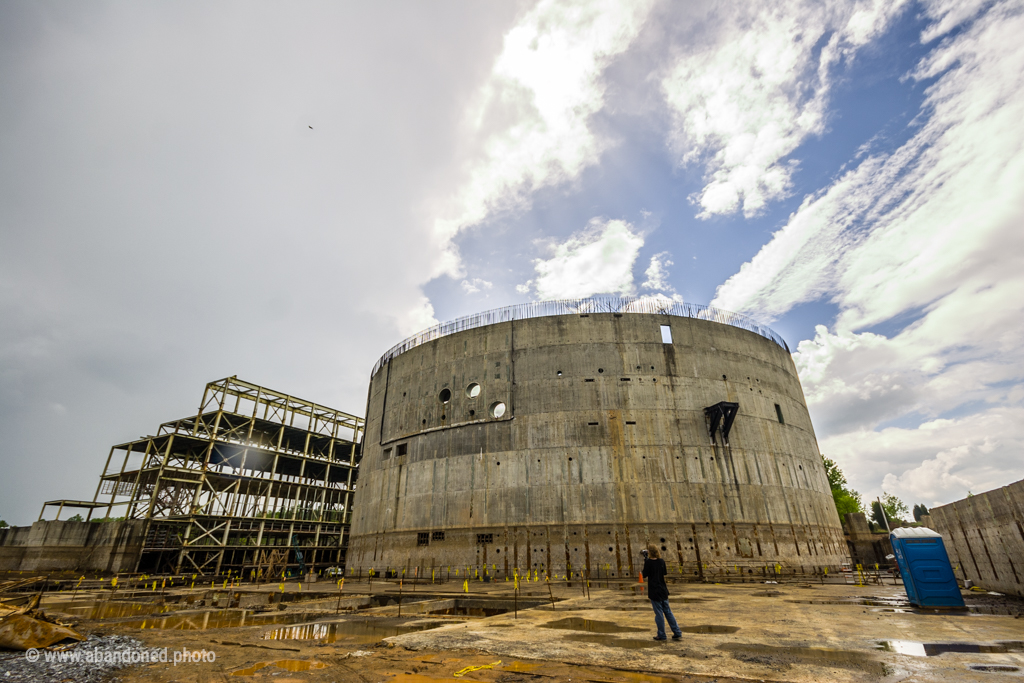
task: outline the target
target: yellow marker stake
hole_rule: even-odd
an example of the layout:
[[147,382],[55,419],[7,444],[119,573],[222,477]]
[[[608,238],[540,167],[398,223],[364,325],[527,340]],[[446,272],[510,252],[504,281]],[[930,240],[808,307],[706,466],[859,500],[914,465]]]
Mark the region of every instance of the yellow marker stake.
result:
[[117,583],[117,578],[116,576],[112,578],[111,583],[112,587],[116,587]]
[[284,592],[284,583],[281,583],[279,586],[281,592]]
[[465,593],[469,593],[469,583],[467,578],[464,582],[464,591]]

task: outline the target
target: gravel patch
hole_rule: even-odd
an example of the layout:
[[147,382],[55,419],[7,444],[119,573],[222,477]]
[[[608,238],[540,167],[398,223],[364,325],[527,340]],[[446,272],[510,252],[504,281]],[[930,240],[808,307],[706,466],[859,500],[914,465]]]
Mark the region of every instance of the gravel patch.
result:
[[[99,637],[91,635],[87,640],[73,645],[38,651],[38,661],[30,661],[26,652],[0,651],[0,683],[60,683],[70,681],[77,683],[99,683],[117,679],[113,676],[117,670],[132,665],[153,652],[136,639],[127,636],[111,635]],[[71,657],[77,657],[80,661],[73,661]],[[47,661],[49,657],[57,661]]]

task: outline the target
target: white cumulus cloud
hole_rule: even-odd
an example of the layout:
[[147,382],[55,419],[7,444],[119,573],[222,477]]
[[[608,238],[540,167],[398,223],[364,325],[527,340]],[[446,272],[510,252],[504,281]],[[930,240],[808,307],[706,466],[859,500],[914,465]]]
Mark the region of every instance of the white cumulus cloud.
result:
[[478,278],[474,278],[470,279],[464,280],[459,284],[466,294],[475,294],[483,291],[492,289],[494,283]]
[[[841,310],[832,330],[820,325],[814,340],[801,341],[795,356],[825,452],[856,473],[854,482],[868,488],[881,487],[914,500],[948,500],[1022,476],[1020,413],[1024,408],[1024,215],[1024,103],[1024,15],[1018,2],[997,2],[972,5],[926,4],[926,15],[935,19],[922,36],[932,49],[910,77],[932,80],[911,138],[894,152],[867,157],[819,194],[809,197],[765,247],[719,288],[713,305],[774,319],[801,303],[827,298]],[[883,323],[894,331],[884,334],[877,331]]]
[[439,265],[437,274],[458,275],[462,266],[452,239],[461,229],[478,223],[494,212],[518,209],[528,205],[532,191],[576,179],[584,169],[596,163],[608,143],[593,132],[588,119],[604,106],[605,85],[601,74],[612,58],[629,48],[649,13],[651,0],[592,0],[570,3],[542,0],[505,35],[503,49],[467,116],[467,135],[472,141],[464,180],[434,225],[435,236],[446,248],[447,258]]
[[642,288],[666,292],[674,292],[675,290],[669,282],[669,268],[675,264],[671,260],[668,252],[661,252],[651,257],[649,265],[645,273],[646,279],[641,285]]
[[906,3],[868,0],[861,2],[817,2],[742,3],[723,6],[704,26],[705,39],[695,38],[662,81],[663,92],[674,117],[671,144],[683,163],[704,161],[707,171],[706,185],[694,198],[701,208],[700,218],[742,210],[747,217],[757,214],[770,202],[788,194],[793,166],[785,160],[809,136],[821,134],[825,130],[827,107],[835,68],[882,31]]
[[553,256],[548,259],[537,259],[534,264],[537,275],[531,282],[539,299],[580,298],[602,293],[632,294],[635,290],[632,269],[645,239],[634,231],[630,223],[620,220],[603,221],[594,218],[586,229],[572,235],[564,242],[549,246]]

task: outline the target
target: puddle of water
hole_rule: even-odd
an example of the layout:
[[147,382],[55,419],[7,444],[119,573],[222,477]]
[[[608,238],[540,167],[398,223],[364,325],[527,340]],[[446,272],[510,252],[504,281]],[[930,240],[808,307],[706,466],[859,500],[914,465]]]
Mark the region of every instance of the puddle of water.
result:
[[744,661],[772,666],[785,665],[796,663],[855,669],[881,677],[886,674],[887,668],[884,663],[874,659],[867,653],[826,648],[773,646],[750,643],[724,643],[717,646],[719,650],[730,652],[734,658]]
[[179,613],[169,616],[160,616],[123,622],[123,626],[130,628],[174,630],[200,630],[237,627],[295,623],[309,620],[312,615],[299,613],[263,612],[253,612],[246,610],[213,610],[201,612]]
[[1010,665],[1000,665],[978,664],[973,664],[968,666],[969,669],[973,671],[984,672],[990,672],[994,673],[999,672],[1004,672],[1008,673],[1015,672],[1019,672],[1021,668]]
[[620,638],[610,635],[581,633],[564,636],[564,640],[599,644],[607,647],[629,649],[633,650],[657,647],[665,643],[656,641],[652,638],[648,640],[644,640],[624,638]]
[[433,615],[481,617],[490,617],[509,613],[512,610],[501,608],[460,607],[460,606],[455,607],[429,611],[428,614]]
[[75,602],[68,601],[44,604],[41,608],[44,612],[57,612],[71,616],[92,620],[132,617],[154,614],[160,614],[174,611],[178,607],[171,605],[163,605],[153,602],[123,602],[101,601],[87,601]]
[[756,591],[750,594],[753,596],[760,597],[777,597],[786,594],[782,592],[775,590],[764,590],[762,591]]
[[586,679],[588,683],[678,683],[678,679],[636,672],[615,672],[607,677]]
[[526,662],[514,661],[506,666],[501,667],[501,671],[524,673],[531,672],[542,667],[544,663],[536,662]]
[[940,655],[947,652],[966,653],[996,653],[1019,652],[1024,651],[1024,642],[1018,641],[1006,641],[993,644],[963,643],[926,643],[902,640],[878,641],[876,649],[906,655],[927,657]]
[[[641,611],[652,612],[649,600],[638,601],[640,600],[629,601],[636,604],[630,604],[626,606],[610,606],[603,609],[608,611]],[[718,598],[683,598],[681,599],[670,599],[670,604],[674,605],[703,603],[718,600]],[[641,602],[646,604],[641,605]]]
[[737,632],[740,628],[735,626],[715,625],[696,625],[698,626],[681,627],[681,631],[685,633],[706,634],[729,634]]
[[249,667],[232,672],[232,676],[251,676],[260,670],[267,667],[272,666],[291,672],[300,672],[325,668],[327,664],[314,660],[275,660],[277,661],[261,662],[257,663]]
[[264,634],[261,638],[269,640],[315,640],[327,643],[333,643],[343,638],[366,642],[375,642],[385,638],[440,627],[454,622],[425,622],[404,624],[382,623],[371,621],[346,621],[341,622],[304,624],[275,629]]
[[594,633],[608,633],[641,632],[647,630],[639,628],[627,627],[611,622],[585,619],[577,617],[570,617],[539,625],[543,628],[583,631]]
[[860,606],[887,607],[891,608],[908,609],[912,606],[907,600],[880,600],[858,599],[854,598],[852,599],[841,599],[837,600],[821,599],[793,599],[785,600],[786,603],[820,605],[837,605]]
[[[1022,612],[1020,607],[1008,605],[968,605],[967,608],[970,614],[1014,616],[1021,616]],[[935,610],[928,613],[948,613],[948,610],[939,611]]]

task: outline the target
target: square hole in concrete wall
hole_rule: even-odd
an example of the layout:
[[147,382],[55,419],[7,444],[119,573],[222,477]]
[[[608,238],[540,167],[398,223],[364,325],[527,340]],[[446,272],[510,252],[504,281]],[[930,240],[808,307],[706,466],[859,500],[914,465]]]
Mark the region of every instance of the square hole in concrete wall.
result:
[[445,541],[445,531],[434,531],[431,536],[431,540],[436,541]]
[[669,325],[661,325],[660,328],[661,332],[662,342],[666,344],[672,344],[672,334],[671,329]]
[[477,534],[477,544],[493,544],[493,534],[488,533],[486,534]]
[[397,447],[397,456],[401,457],[407,455],[407,444],[399,444]]
[[388,448],[383,451],[383,459],[390,459],[392,455],[392,448]]
[[417,534],[417,546],[425,546],[429,545],[430,533],[428,532],[421,532]]

